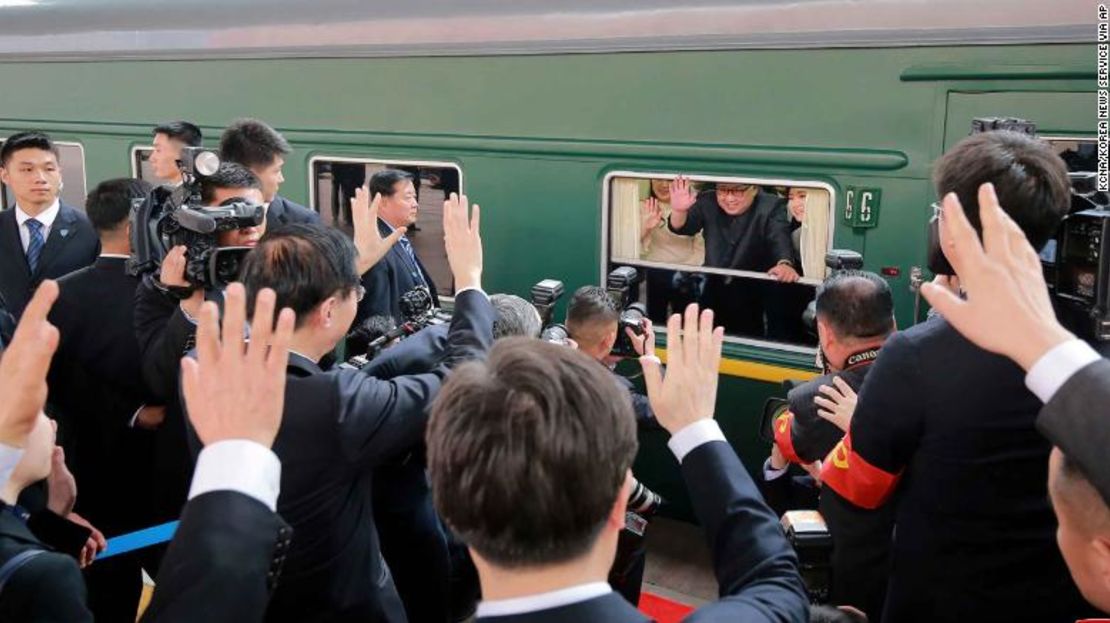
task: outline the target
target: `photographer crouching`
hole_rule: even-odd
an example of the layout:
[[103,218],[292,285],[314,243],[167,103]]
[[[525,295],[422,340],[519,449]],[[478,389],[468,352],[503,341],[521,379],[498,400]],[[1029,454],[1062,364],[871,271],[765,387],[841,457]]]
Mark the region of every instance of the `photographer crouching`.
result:
[[[853,270],[836,271],[818,288],[815,307],[819,347],[826,374],[794,387],[787,395],[788,409],[773,422],[775,442],[771,456],[763,468],[768,487],[783,483],[790,463],[810,466],[824,459],[844,435],[845,419],[854,403],[855,394],[862,385],[884,342],[895,330],[892,293],[886,281],[872,272]],[[893,514],[890,506],[870,511],[847,503],[834,491],[822,487],[818,499],[818,506],[832,536],[830,602],[855,606],[875,617],[880,613],[885,595]]]

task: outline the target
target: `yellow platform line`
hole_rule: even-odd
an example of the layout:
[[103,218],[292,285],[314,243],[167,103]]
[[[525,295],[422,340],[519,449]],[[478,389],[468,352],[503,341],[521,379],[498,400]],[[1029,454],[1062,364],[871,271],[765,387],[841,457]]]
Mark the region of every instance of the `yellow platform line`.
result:
[[[723,358],[719,370],[721,374],[771,383],[781,383],[786,380],[807,380],[820,376],[816,371],[736,359]],[[656,354],[665,364],[666,360],[666,348],[656,348]]]

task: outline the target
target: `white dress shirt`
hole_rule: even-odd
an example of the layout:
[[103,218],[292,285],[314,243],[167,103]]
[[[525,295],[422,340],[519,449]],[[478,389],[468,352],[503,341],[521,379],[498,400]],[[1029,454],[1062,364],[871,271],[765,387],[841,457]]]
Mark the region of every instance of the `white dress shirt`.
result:
[[612,592],[610,585],[605,582],[593,582],[573,586],[553,591],[521,597],[499,600],[481,601],[477,607],[476,618],[517,615],[525,613],[541,611],[587,601]]
[[21,241],[25,254],[30,244],[30,230],[25,226],[25,222],[33,218],[42,224],[41,231],[44,242],[48,239],[53,223],[56,219],[60,210],[60,201],[56,199],[51,206],[37,216],[33,217],[24,212],[20,206],[16,205],[16,218]]
[[668,442],[668,446],[680,464],[692,450],[706,443],[714,441],[726,441],[718,423],[712,419],[703,419],[688,425],[674,434]]
[[1075,339],[1058,345],[1049,351],[1034,363],[1027,375],[1025,381],[1027,388],[1044,403],[1048,403],[1060,388],[1075,374],[1088,365],[1100,359],[1100,355],[1090,346],[1081,340]]
[[228,490],[245,494],[265,504],[271,511],[275,511],[280,488],[281,462],[272,450],[256,442],[242,439],[232,439],[217,442],[207,446],[201,451],[198,457],[188,498],[193,498],[208,492]]

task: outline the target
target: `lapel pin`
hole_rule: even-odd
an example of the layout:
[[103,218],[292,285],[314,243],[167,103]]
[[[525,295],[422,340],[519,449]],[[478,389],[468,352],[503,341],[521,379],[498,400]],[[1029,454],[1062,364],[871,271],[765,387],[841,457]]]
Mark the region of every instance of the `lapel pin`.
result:
[[59,233],[60,233],[61,237],[65,238],[68,235],[69,231],[68,229],[61,229]]

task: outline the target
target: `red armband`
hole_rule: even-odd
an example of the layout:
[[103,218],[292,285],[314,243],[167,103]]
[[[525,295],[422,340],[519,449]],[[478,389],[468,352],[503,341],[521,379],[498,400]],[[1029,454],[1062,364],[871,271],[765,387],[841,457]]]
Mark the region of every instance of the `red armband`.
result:
[[821,479],[824,486],[828,486],[852,503],[865,509],[876,509],[887,500],[894,490],[901,476],[901,472],[895,474],[887,472],[871,464],[852,449],[851,437],[849,432],[832,450],[822,464]]
[[787,410],[776,417],[773,428],[774,430],[774,440],[783,456],[788,462],[802,464],[804,463],[797,454],[794,448],[792,440],[792,427],[794,420],[794,416],[791,411]]

